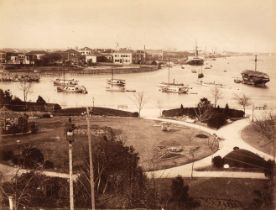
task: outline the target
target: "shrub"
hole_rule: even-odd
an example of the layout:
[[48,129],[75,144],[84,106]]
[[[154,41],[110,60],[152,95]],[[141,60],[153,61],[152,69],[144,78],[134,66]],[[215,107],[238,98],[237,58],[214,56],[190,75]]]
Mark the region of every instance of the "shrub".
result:
[[216,113],[210,117],[207,122],[207,125],[210,127],[217,128],[217,129],[226,124],[226,118],[224,114],[220,113]]
[[31,122],[30,124],[29,122],[30,126],[31,133],[37,133],[38,129],[37,124],[36,126],[35,122]]
[[220,156],[215,156],[212,160],[213,165],[217,168],[222,168],[224,165],[224,159]]
[[44,163],[44,157],[41,151],[38,149],[34,147],[30,147],[32,148],[27,148],[23,150],[22,155],[22,163],[23,167],[30,168],[36,168],[40,165]]
[[230,167],[251,168],[256,168],[265,169],[267,165],[266,161],[262,158],[256,154],[253,153],[247,150],[241,149],[237,149],[239,150],[234,150],[228,154],[224,157],[224,162],[228,164],[229,164]]

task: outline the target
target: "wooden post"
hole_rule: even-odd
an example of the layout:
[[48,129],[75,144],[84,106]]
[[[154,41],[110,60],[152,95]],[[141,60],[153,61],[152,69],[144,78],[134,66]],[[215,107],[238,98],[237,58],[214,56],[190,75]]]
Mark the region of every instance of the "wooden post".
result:
[[92,151],[91,134],[90,125],[89,116],[90,116],[88,107],[86,107],[87,115],[86,114],[87,128],[88,141],[89,153],[89,159],[90,175],[90,180],[91,200],[91,204],[92,210],[95,210],[95,198],[94,187],[94,183],[93,166],[93,162]]
[[73,179],[72,175],[73,177],[72,161],[72,145],[73,144],[69,143],[69,175],[70,195],[69,194],[70,198],[70,210],[74,210],[74,201],[73,186]]

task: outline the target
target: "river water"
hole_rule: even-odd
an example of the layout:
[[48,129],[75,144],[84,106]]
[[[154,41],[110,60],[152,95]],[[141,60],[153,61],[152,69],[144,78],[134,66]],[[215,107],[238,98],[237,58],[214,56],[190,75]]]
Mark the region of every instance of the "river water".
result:
[[[218,58],[215,60],[206,60],[205,63],[212,65],[212,69],[204,69],[205,65],[201,67],[194,67],[186,65],[184,70],[180,65],[176,65],[170,68],[170,79],[183,83],[191,88],[188,94],[181,94],[183,95],[163,93],[158,91],[158,84],[163,81],[167,81],[168,77],[168,68],[164,68],[160,70],[152,72],[114,75],[114,78],[126,79],[126,89],[134,90],[144,93],[145,100],[144,107],[141,113],[142,115],[153,116],[159,115],[161,109],[175,108],[183,104],[183,106],[193,106],[197,104],[200,98],[206,97],[213,102],[211,91],[212,85],[198,85],[197,73],[192,73],[193,69],[204,74],[203,82],[214,82],[223,84],[221,91],[224,97],[217,102],[223,108],[227,102],[230,107],[239,107],[234,99],[234,94],[244,94],[250,97],[255,106],[261,106],[266,105],[270,108],[276,108],[276,73],[275,69],[276,63],[276,56],[259,56],[258,70],[268,73],[270,77],[270,81],[265,88],[258,88],[242,84],[233,83],[234,77],[241,77],[240,72],[246,69],[254,69],[254,57],[242,56],[236,56],[238,57]],[[79,84],[85,86],[89,93],[85,95],[77,94],[70,94],[58,93],[53,85],[53,81],[57,76],[45,76],[41,75],[41,79],[39,83],[33,83],[31,92],[27,99],[34,102],[40,94],[47,102],[58,103],[63,107],[88,106],[92,106],[94,97],[94,105],[103,107],[118,108],[128,111],[137,111],[134,93],[128,92],[108,92],[105,90],[106,86],[106,81],[112,75],[75,75],[65,74],[66,79],[74,79],[79,80]],[[14,82],[12,83],[1,83],[1,89],[10,89],[13,95],[23,98],[23,93],[20,89],[19,83]]]

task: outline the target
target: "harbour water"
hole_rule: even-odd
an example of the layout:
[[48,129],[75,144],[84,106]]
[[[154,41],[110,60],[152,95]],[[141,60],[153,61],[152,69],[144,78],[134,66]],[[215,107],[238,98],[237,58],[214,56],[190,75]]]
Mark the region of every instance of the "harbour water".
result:
[[[254,56],[239,56],[235,57],[219,58],[215,60],[206,60],[207,65],[212,65],[212,69],[205,69],[205,66],[196,67],[185,65],[183,70],[180,65],[175,65],[170,68],[170,80],[183,83],[191,88],[188,94],[171,94],[159,92],[158,87],[159,83],[168,79],[168,68],[164,68],[160,70],[152,72],[114,75],[114,78],[126,79],[126,89],[134,90],[144,93],[145,101],[141,115],[158,115],[161,109],[175,108],[183,104],[183,106],[193,106],[197,104],[200,98],[205,97],[212,101],[211,89],[214,85],[198,85],[199,80],[197,73],[192,73],[193,69],[204,74],[203,83],[210,83],[214,82],[224,85],[220,89],[224,97],[217,102],[223,108],[227,102],[230,107],[240,108],[234,99],[235,94],[239,95],[244,94],[251,98],[251,102],[256,106],[260,106],[267,105],[268,108],[276,108],[276,73],[274,69],[276,65],[276,56],[259,56],[259,60],[257,69],[267,73],[270,77],[270,81],[265,88],[258,88],[242,84],[238,84],[234,83],[234,77],[241,77],[240,73],[246,69],[254,69]],[[79,94],[70,94],[58,93],[55,86],[53,84],[53,80],[57,78],[56,76],[45,76],[41,75],[41,79],[39,83],[33,83],[32,90],[27,99],[34,102],[40,94],[47,102],[58,103],[63,107],[88,106],[92,106],[94,98],[94,105],[98,106],[123,109],[129,111],[137,111],[135,100],[134,93],[130,92],[106,92],[106,82],[112,75],[75,75],[65,74],[66,79],[74,79],[78,80],[80,85],[84,85],[89,93],[85,95]],[[18,82],[11,82],[7,83],[1,82],[1,89],[10,89],[13,95],[23,98],[23,93]]]

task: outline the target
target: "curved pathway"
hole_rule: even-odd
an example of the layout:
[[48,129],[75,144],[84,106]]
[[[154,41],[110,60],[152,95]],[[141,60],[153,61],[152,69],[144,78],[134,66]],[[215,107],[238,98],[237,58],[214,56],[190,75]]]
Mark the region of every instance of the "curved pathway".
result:
[[248,118],[236,121],[218,130],[211,129],[206,127],[194,124],[176,120],[155,118],[152,117],[147,119],[155,120],[177,124],[202,130],[211,134],[215,134],[224,140],[219,142],[219,150],[212,155],[197,161],[184,165],[166,169],[146,172],[147,177],[164,178],[175,177],[179,175],[183,177],[191,177],[192,173],[192,165],[194,165],[193,177],[225,177],[242,178],[246,178],[265,179],[264,173],[248,172],[240,172],[218,171],[195,171],[195,169],[212,165],[212,158],[217,155],[224,156],[233,150],[233,147],[237,146],[241,149],[245,149],[255,153],[262,157],[266,159],[272,159],[273,157],[258,150],[253,147],[242,140],[241,136],[241,132],[243,128],[250,124],[250,122]]
[[[17,174],[20,175],[24,173],[26,173],[32,171],[28,169],[24,169],[7,165],[3,164],[0,164],[0,177],[2,182],[8,181]],[[38,173],[49,177],[53,177],[64,178],[69,179],[69,174],[58,172],[50,171],[36,170]],[[73,177],[74,180],[76,180],[78,176],[79,175],[74,174]]]
[[[192,171],[192,167],[193,163],[188,164],[166,169],[146,172],[147,177],[164,178],[175,177],[179,175],[183,177],[221,177],[244,178],[265,179],[264,173],[246,172],[241,172],[219,171],[195,171],[195,169],[212,165],[212,158],[217,155],[224,156],[233,150],[233,147],[237,146],[238,148],[249,150],[253,152],[266,159],[273,159],[273,157],[258,150],[248,144],[242,140],[241,136],[241,132],[243,128],[250,124],[250,122],[248,118],[236,121],[218,130],[211,129],[206,127],[195,124],[174,120],[168,119],[164,119],[153,117],[147,117],[144,119],[148,119],[172,123],[194,128],[204,131],[210,134],[215,134],[220,137],[224,139],[220,141],[220,146],[219,150],[212,155],[202,159],[194,162],[194,171]],[[30,170],[22,169],[18,169],[18,168],[2,164],[0,164],[0,173],[2,173],[2,181],[8,180],[12,177],[17,173],[19,174],[28,172]],[[40,171],[41,174],[52,177],[69,178],[68,174],[56,172],[46,171]],[[76,179],[77,175],[73,178]]]

